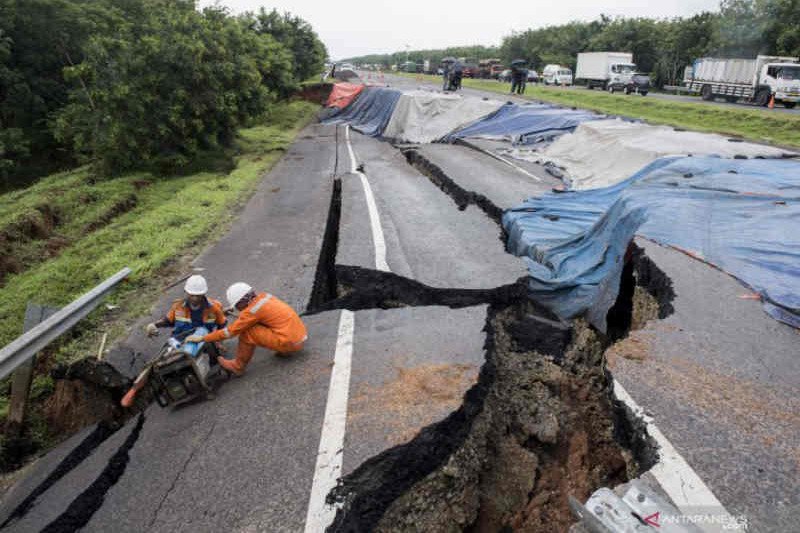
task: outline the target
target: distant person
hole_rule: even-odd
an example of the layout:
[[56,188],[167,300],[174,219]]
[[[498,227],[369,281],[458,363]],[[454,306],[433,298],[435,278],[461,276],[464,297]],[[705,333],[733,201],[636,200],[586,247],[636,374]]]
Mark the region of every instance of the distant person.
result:
[[444,76],[443,85],[443,91],[455,91],[460,89],[463,76],[463,65],[458,61],[445,64],[443,78]]
[[512,65],[511,71],[512,83],[510,93],[523,94],[524,95],[528,72],[522,65]]
[[307,338],[307,330],[299,316],[290,306],[273,295],[263,292],[256,292],[249,284],[238,282],[231,285],[226,292],[229,305],[238,311],[239,315],[234,322],[227,327],[204,336],[189,336],[187,342],[216,342],[238,336],[239,340],[235,360],[229,360],[218,356],[217,361],[221,367],[237,375],[243,374],[252,357],[257,346],[275,351],[277,355],[286,355],[301,350]]

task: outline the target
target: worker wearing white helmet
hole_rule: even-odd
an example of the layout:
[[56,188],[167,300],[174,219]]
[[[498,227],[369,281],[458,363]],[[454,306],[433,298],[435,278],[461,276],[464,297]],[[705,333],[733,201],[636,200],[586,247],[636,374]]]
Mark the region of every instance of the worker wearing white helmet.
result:
[[208,287],[205,278],[200,275],[192,275],[187,280],[184,287],[185,298],[174,301],[166,315],[159,321],[146,325],[146,333],[151,336],[158,334],[158,328],[173,327],[173,337],[200,327],[204,327],[210,331],[222,327],[226,324],[226,318],[221,302],[207,298]]
[[229,360],[219,357],[218,362],[223,368],[237,375],[241,375],[252,358],[256,345],[275,351],[278,356],[296,352],[302,349],[307,338],[307,330],[297,313],[287,304],[271,294],[256,291],[246,283],[239,282],[231,285],[227,291],[227,300],[231,307],[239,310],[239,316],[232,324],[202,337],[190,336],[187,341],[215,342],[238,336],[239,341],[235,360]]

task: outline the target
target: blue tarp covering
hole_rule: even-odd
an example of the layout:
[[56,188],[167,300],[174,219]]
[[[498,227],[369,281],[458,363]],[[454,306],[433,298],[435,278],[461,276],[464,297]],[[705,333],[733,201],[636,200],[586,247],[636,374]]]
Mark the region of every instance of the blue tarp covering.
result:
[[400,91],[394,89],[379,87],[366,87],[353,102],[340,112],[327,119],[323,123],[349,123],[352,128],[365,135],[376,137],[382,134],[391,117],[395,107],[401,95]]
[[534,103],[521,105],[508,103],[492,114],[446,136],[444,140],[451,142],[460,138],[484,138],[508,140],[516,144],[532,144],[564,133],[571,132],[582,122],[604,118],[604,116],[585,110],[575,110],[556,107],[551,105]]
[[634,234],[683,250],[729,273],[761,295],[765,309],[772,317],[800,328],[800,162],[793,160],[734,160],[709,157],[670,157],[657,160],[624,182],[608,188],[550,194],[529,200],[504,215],[503,224],[509,235],[508,245],[510,252],[526,257],[531,275],[530,293],[562,318],[570,318],[586,313],[592,323],[604,330],[606,313],[615,300],[627,245]]

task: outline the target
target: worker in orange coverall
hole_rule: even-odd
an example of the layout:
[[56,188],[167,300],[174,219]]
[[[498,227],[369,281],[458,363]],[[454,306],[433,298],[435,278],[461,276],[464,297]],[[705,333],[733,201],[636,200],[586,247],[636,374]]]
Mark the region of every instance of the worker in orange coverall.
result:
[[231,307],[237,309],[240,314],[234,322],[226,327],[203,336],[191,336],[185,339],[189,342],[215,342],[238,336],[239,340],[235,360],[228,360],[218,356],[217,360],[221,367],[237,375],[241,375],[252,358],[255,348],[259,346],[275,351],[278,356],[296,352],[302,349],[307,338],[307,330],[297,313],[287,304],[271,294],[265,293],[256,293],[250,285],[238,281],[227,289],[227,299]]

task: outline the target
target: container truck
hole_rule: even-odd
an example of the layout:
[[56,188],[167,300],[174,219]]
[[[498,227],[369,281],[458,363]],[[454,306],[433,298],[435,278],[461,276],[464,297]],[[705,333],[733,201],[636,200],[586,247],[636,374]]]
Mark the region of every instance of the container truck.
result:
[[[589,89],[597,87],[613,92],[617,90],[624,90],[633,84],[633,78],[637,68],[633,61],[633,53],[617,52],[587,52],[578,54],[575,75],[575,82],[585,83]],[[647,91],[639,91],[640,94],[646,95]]]
[[700,58],[694,61],[691,70],[687,70],[686,86],[689,91],[700,94],[704,100],[712,100],[718,97],[723,97],[731,103],[741,99],[766,107],[772,99],[788,108],[793,108],[800,99],[800,65],[797,57],[766,56],[760,55],[755,59]]

